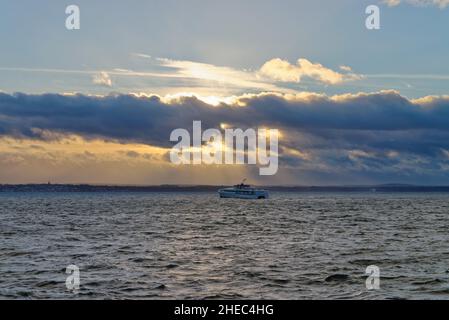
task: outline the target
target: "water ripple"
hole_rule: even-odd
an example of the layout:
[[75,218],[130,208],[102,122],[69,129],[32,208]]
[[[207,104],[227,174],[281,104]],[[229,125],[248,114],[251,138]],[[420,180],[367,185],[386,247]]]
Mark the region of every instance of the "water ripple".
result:
[[[36,193],[0,194],[0,298],[13,299],[75,298],[86,299],[324,299],[449,299],[448,195],[440,194],[299,194],[279,193],[265,201],[219,200],[215,194],[203,193],[142,194],[122,193]],[[65,267],[72,264],[79,266],[81,274],[81,287],[76,297],[65,288]],[[367,291],[365,268],[374,264],[381,269],[381,290]]]

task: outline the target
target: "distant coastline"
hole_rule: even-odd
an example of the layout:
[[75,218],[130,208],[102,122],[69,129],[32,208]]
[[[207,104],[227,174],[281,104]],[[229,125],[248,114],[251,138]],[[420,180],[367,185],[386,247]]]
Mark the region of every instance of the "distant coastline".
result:
[[[74,184],[0,184],[0,192],[214,192],[225,186],[217,185],[218,186],[206,185],[170,185],[136,186],[104,185]],[[384,192],[388,193],[397,192],[449,192],[449,186],[425,186],[398,184],[382,184],[384,185],[348,186],[258,186],[274,192],[365,192],[369,193]]]

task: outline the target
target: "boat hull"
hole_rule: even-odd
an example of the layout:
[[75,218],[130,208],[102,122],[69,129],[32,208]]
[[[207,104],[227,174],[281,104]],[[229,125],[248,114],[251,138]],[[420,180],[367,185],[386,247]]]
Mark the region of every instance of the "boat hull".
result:
[[226,198],[247,199],[268,199],[269,195],[267,191],[263,190],[256,190],[252,191],[244,190],[231,190],[221,189],[223,190],[219,190],[219,194],[220,198]]

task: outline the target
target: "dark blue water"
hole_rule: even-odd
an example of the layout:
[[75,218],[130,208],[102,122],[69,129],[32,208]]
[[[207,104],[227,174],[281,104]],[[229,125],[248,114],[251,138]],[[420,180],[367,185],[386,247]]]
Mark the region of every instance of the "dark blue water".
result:
[[[165,299],[172,298],[203,299],[208,298],[235,299],[445,299],[449,298],[449,194],[309,194],[275,193],[271,199],[263,201],[219,199],[216,194],[206,193],[183,194],[179,193],[0,193],[0,298],[21,299],[60,298],[93,299]],[[76,294],[66,288],[67,265],[77,265],[80,270],[80,289]],[[378,266],[381,273],[379,290],[367,290],[365,270],[368,265]]]

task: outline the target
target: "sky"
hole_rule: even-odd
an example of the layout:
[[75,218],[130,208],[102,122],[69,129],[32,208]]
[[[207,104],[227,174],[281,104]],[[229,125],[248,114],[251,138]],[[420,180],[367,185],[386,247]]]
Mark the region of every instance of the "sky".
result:
[[[449,40],[449,0],[282,0],[218,1],[214,0],[160,1],[2,1],[0,13],[0,38],[3,44],[0,53],[0,183],[37,183],[51,181],[57,183],[134,184],[232,184],[246,177],[255,184],[301,185],[340,185],[398,183],[449,185]],[[249,165],[224,165],[176,166],[169,162],[170,132],[177,128],[191,128],[194,120],[201,120],[206,128],[253,128],[266,127],[279,129],[279,172],[273,176],[259,176],[257,167]],[[74,3],[80,7],[80,30],[67,30],[65,7]],[[369,30],[365,27],[366,7],[373,4],[380,8],[380,30]]]

